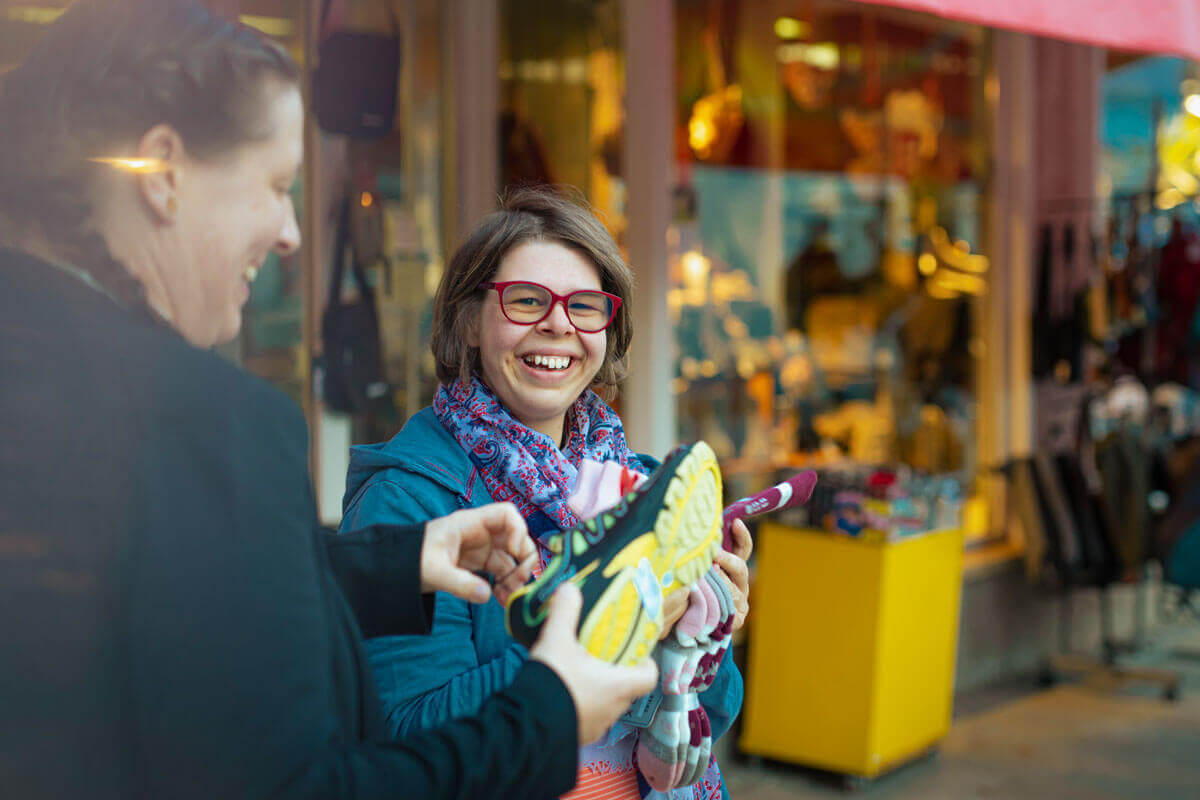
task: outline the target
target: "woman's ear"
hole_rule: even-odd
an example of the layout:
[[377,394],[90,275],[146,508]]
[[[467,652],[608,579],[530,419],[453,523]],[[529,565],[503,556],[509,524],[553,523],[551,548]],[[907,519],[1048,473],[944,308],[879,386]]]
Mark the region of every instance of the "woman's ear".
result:
[[183,176],[183,162],[186,156],[181,136],[169,125],[161,124],[153,127],[144,134],[138,145],[136,153],[137,159],[148,166],[138,172],[137,177],[139,193],[144,203],[160,223],[169,224],[174,221],[179,207],[179,186]]

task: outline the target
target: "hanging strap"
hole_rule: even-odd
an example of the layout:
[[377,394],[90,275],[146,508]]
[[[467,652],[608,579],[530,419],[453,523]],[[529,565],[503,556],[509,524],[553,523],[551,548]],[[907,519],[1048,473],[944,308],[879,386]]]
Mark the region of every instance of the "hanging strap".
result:
[[340,210],[329,290],[328,307],[332,307],[341,303],[341,294],[345,263],[347,258],[347,250],[350,250],[349,257],[356,284],[362,297],[374,304],[374,292],[367,280],[365,270],[355,255],[353,242],[350,235],[351,219],[351,201],[348,193],[343,199]]

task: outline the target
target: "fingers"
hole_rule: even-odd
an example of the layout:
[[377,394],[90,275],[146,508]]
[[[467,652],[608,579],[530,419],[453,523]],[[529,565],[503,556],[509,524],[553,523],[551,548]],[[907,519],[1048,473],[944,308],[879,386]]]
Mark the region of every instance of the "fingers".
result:
[[731,526],[730,531],[732,538],[733,547],[731,552],[740,558],[744,561],[748,561],[753,551],[753,541],[748,528],[743,520],[737,519]]
[[507,574],[492,572],[496,578],[493,591],[498,601],[502,604],[506,604],[513,593],[526,584],[532,576],[533,567],[537,560],[537,552],[531,553],[525,560],[514,566]]
[[501,550],[493,549],[488,553],[485,563],[480,570],[489,573],[498,580],[502,577],[507,577],[516,569],[518,565],[510,554]]
[[537,556],[520,513],[510,504],[493,504],[481,508],[461,510],[426,523],[421,560],[422,591],[446,591],[470,602],[486,602],[492,595],[486,582],[470,572],[485,570],[496,576],[503,576],[505,592],[511,593],[529,577],[533,565],[527,562],[529,555]]
[[494,546],[511,557],[514,564],[520,564],[530,556],[536,554],[536,549],[532,540],[528,533],[526,522],[514,505],[508,502],[489,505],[484,507],[488,512],[486,519]]
[[468,571],[458,568],[449,568],[439,578],[437,588],[469,602],[478,603],[487,602],[491,596],[491,589],[486,581]]
[[659,639],[663,639],[670,634],[676,624],[687,610],[688,606],[688,593],[684,591],[678,591],[666,596],[663,607],[663,624]]
[[464,550],[478,551],[475,556],[480,562],[473,564],[463,563],[464,568],[477,569],[485,568],[492,553],[497,552],[507,555],[512,561],[502,571],[507,572],[511,565],[519,563],[535,550],[524,520],[512,503],[495,503],[477,508],[458,511],[451,515],[459,523]]
[[743,592],[748,593],[749,583],[749,571],[745,560],[730,552],[720,551],[714,560]]
[[619,667],[593,657],[576,638],[582,600],[579,588],[568,582],[559,587],[550,601],[550,609],[539,638],[530,651],[531,659],[541,661],[553,670],[563,682],[575,705],[580,743],[590,743],[603,735],[635,699],[651,691],[658,682],[658,668],[650,658],[630,667]]
[[[728,586],[735,606],[735,617],[732,627],[733,631],[742,628],[749,611],[749,580],[748,569],[744,562],[728,553],[718,554],[718,563],[715,569]],[[721,556],[729,556],[722,560]]]
[[557,589],[551,599],[549,612],[539,639],[549,643],[575,641],[582,602],[582,596],[578,587],[567,581]]

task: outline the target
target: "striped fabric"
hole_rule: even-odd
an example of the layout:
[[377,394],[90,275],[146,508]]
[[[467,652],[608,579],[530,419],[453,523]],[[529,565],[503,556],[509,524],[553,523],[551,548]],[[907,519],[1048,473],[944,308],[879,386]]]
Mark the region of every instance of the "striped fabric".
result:
[[576,787],[570,792],[562,797],[561,800],[640,800],[641,796],[638,785],[635,766],[620,771],[599,773],[586,766],[580,766]]

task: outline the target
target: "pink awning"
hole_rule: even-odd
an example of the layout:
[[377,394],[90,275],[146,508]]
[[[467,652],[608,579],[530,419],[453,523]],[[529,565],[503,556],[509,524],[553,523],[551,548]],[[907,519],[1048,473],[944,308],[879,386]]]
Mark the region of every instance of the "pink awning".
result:
[[875,4],[904,8],[986,26],[1016,30],[1053,38],[1090,43],[1114,49],[1142,52],[1176,54],[1200,60],[1200,0],[863,0]]

